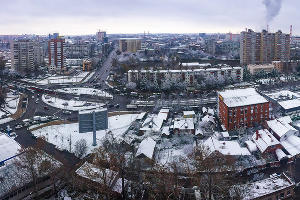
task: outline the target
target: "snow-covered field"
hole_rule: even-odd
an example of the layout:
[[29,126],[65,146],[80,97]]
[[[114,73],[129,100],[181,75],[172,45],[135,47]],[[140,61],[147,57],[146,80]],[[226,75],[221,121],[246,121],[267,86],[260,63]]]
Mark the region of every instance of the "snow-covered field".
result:
[[79,123],[68,124],[56,125],[46,127],[33,131],[32,130],[32,134],[38,137],[44,136],[48,142],[52,143],[59,149],[74,152],[75,148],[76,141],[78,141],[82,139],[86,140],[88,148],[87,153],[90,153],[93,149],[98,147],[101,145],[101,141],[106,135],[110,130],[114,137],[118,138],[122,137],[122,134],[127,130],[130,125],[136,118],[139,114],[128,114],[124,115],[120,115],[111,117],[108,117],[109,129],[105,130],[97,131],[97,146],[92,146],[93,134],[92,132],[84,133],[79,133]]
[[11,92],[9,93],[8,93],[5,101],[6,101],[5,107],[0,110],[0,124],[3,124],[12,121],[13,119],[9,117],[3,118],[4,115],[8,116],[15,113],[17,110],[17,108],[19,101],[20,96],[19,95],[15,95]]
[[43,79],[38,79],[34,80],[28,79],[22,79],[25,81],[33,83],[40,85],[55,84],[62,84],[79,83],[82,79],[87,76],[89,72],[81,72],[74,76],[60,76],[62,75],[56,76],[51,76],[47,78]]
[[96,89],[90,88],[66,88],[62,89],[57,89],[58,92],[66,93],[69,94],[80,95],[84,94],[97,96],[102,97],[106,97],[110,98],[114,97],[110,94],[104,91]]
[[76,100],[72,99],[73,100],[66,100],[54,97],[53,96],[43,95],[42,98],[43,102],[49,105],[50,106],[62,109],[74,111],[89,109],[99,108],[105,104],[89,102]]

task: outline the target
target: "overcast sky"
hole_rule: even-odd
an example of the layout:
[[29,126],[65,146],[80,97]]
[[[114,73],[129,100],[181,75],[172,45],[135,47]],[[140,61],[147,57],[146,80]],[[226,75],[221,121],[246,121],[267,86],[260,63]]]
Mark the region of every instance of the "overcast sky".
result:
[[[263,0],[0,0],[1,5],[0,18],[0,34],[23,34],[27,33],[44,34],[55,32],[65,35],[94,34],[99,29],[105,30],[109,33],[143,33],[144,31],[152,33],[171,33],[230,32],[237,33],[243,30],[247,27],[259,31],[267,26],[267,10]],[[271,9],[277,9],[281,8],[278,15],[274,17],[270,23],[270,30],[273,31],[280,29],[288,34],[291,23],[294,27],[294,34],[300,34],[300,14],[299,10],[300,4],[300,0],[265,0],[278,5],[282,1],[281,7],[276,5],[271,5]]]

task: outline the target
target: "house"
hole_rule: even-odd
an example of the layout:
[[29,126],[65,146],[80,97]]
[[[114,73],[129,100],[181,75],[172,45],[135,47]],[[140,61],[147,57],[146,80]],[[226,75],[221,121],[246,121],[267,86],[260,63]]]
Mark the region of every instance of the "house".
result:
[[295,183],[284,173],[283,173],[279,175],[275,174],[272,175],[268,178],[251,183],[246,184],[242,185],[236,185],[234,186],[229,190],[230,194],[232,200],[236,199],[239,195],[239,199],[246,200],[260,200],[287,199],[294,199],[294,193]]
[[170,129],[174,131],[173,132],[174,134],[187,133],[195,134],[194,118],[175,118],[173,122],[173,125],[170,126]]
[[[86,161],[75,171],[77,178],[76,182],[83,183],[79,185],[86,188],[84,189],[89,189],[93,188],[95,189],[100,186],[105,187],[108,189],[110,189],[114,199],[121,199],[122,187],[122,179],[119,175],[119,173],[110,169],[100,168],[91,163],[90,163]],[[124,182],[126,188],[127,186],[128,180],[124,179]]]
[[298,131],[293,127],[289,124],[293,122],[289,116],[285,116],[277,119],[267,121],[267,125],[271,133],[280,141],[282,141],[286,139],[290,136],[293,135],[298,135]]
[[247,148],[243,147],[241,147],[237,141],[221,141],[216,138],[212,136],[213,137],[210,137],[206,140],[203,143],[204,146],[208,148],[210,154],[216,152],[218,152],[224,155],[225,156],[238,156],[251,155]]
[[266,129],[261,129],[263,130],[257,130],[255,134],[253,134],[252,139],[253,141],[256,145],[258,149],[262,154],[275,153],[275,152],[277,149],[281,149],[282,147],[279,141]]
[[226,90],[218,93],[218,115],[222,124],[228,130],[233,130],[237,129],[241,127],[252,127],[255,123],[263,125],[264,121],[269,119],[269,102],[262,96],[253,88],[248,88],[244,89],[240,89]]
[[149,138],[144,139],[140,144],[137,150],[136,155],[137,158],[146,158],[150,160],[152,160],[153,159],[154,151],[156,144],[156,143],[151,137],[147,137]]
[[159,132],[161,129],[164,122],[168,119],[169,111],[168,109],[161,109],[159,113],[156,115],[149,115],[145,120],[143,123],[141,128],[140,129],[140,134],[143,134],[148,131],[155,132]]

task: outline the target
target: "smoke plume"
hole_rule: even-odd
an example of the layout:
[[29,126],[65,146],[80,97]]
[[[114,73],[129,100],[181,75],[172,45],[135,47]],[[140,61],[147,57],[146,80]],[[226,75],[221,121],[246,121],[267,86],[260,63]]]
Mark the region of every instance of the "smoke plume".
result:
[[279,13],[281,8],[282,0],[263,0],[263,4],[265,5],[267,13],[266,14],[266,22],[269,24]]

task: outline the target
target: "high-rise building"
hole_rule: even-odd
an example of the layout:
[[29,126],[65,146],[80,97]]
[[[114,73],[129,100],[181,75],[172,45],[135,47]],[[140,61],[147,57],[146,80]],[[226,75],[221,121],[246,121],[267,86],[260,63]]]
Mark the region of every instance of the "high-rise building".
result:
[[96,34],[96,40],[100,42],[104,41],[104,40],[106,37],[106,32],[105,31],[101,31],[99,30]]
[[141,49],[141,39],[139,38],[121,38],[119,41],[119,50],[122,52],[129,52],[134,53]]
[[36,42],[34,42],[34,64],[36,67],[41,66],[44,62],[44,50],[41,44],[42,43]]
[[18,72],[23,75],[34,71],[35,70],[34,59],[34,44],[32,41],[28,40],[16,40],[18,41],[13,41],[11,44],[11,55],[12,53],[11,59],[12,69]]
[[48,55],[49,63],[48,61],[49,69],[51,69],[57,71],[63,71],[65,66],[65,58],[64,53],[65,43],[65,39],[64,39],[57,34],[59,33],[52,34],[54,35],[49,36],[48,47]]
[[240,63],[244,65],[251,64],[261,64],[270,63],[273,61],[289,61],[290,57],[290,34],[283,34],[280,30],[275,33],[270,33],[265,30],[261,32],[255,32],[249,28],[249,30],[241,32],[240,37]]

